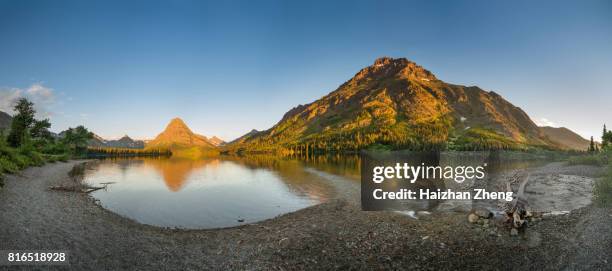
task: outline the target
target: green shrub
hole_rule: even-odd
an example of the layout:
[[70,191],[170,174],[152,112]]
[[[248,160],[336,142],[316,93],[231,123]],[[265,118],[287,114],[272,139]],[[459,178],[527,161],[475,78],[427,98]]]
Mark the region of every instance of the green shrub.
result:
[[40,152],[46,154],[61,155],[66,153],[70,151],[69,150],[68,147],[64,144],[60,142],[47,142],[49,143],[42,146],[41,145]]
[[595,202],[601,205],[608,206],[612,205],[612,165],[609,165],[607,173],[601,178],[596,181],[594,188]]
[[43,156],[44,160],[48,163],[53,163],[57,162],[57,156],[53,155],[43,154]]
[[13,160],[18,167],[19,169],[23,169],[29,166],[30,165],[29,160],[27,157],[18,153],[16,153],[13,158]]
[[610,164],[610,161],[612,161],[612,149],[609,148],[604,151],[596,153],[591,153],[577,156],[573,156],[568,159],[568,163],[571,165],[589,165],[602,166]]
[[68,161],[69,157],[68,153],[64,153],[64,154],[57,156],[57,161],[66,162]]
[[602,166],[607,164],[608,162],[605,156],[599,155],[584,155],[580,156],[574,156],[569,158],[568,160],[568,164],[573,165],[587,165]]
[[5,156],[1,156],[0,159],[0,173],[15,173],[21,169],[21,167],[7,157]]

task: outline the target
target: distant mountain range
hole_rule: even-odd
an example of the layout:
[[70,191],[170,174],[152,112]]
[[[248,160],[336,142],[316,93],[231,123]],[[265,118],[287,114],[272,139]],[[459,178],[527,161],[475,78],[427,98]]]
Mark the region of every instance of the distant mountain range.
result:
[[[424,68],[404,58],[392,58],[385,57],[377,59],[371,66],[363,68],[349,80],[327,95],[309,104],[297,106],[285,113],[279,122],[266,131],[253,130],[239,138],[227,143],[216,137],[209,138],[195,133],[179,118],[172,119],[165,129],[153,140],[141,141],[125,136],[117,140],[106,140],[96,135],[89,141],[89,146],[125,148],[159,148],[172,149],[174,153],[197,155],[221,148],[225,151],[267,152],[286,151],[353,151],[371,147],[398,149],[431,149],[443,148],[459,150],[496,149],[522,149],[536,147],[563,149],[586,150],[590,142],[566,128],[538,127],[522,109],[515,106],[493,91],[486,91],[475,86],[464,86],[446,83]],[[10,126],[11,116],[0,111],[0,129]]]
[[329,94],[309,104],[298,106],[288,111],[276,125],[265,131],[259,132],[253,131],[227,145],[228,149],[249,151],[292,150],[304,151],[321,150],[356,150],[378,145],[394,148],[425,149],[443,147],[462,150],[483,149],[517,149],[533,147],[558,148],[578,148],[583,146],[551,136],[548,129],[541,130],[524,111],[510,103],[497,93],[483,90],[475,86],[468,87],[444,82],[422,67],[404,58],[396,59],[385,57],[376,60],[372,65],[361,70],[351,79]]
[[141,149],[146,148],[172,149],[179,148],[200,147],[213,149],[224,144],[226,142],[215,136],[210,139],[201,135],[193,133],[181,119],[175,117],[168,125],[165,130],[152,140],[135,140],[126,135],[120,139],[114,140],[107,140],[95,134],[93,138],[89,140],[88,145],[92,147],[125,148]]
[[194,133],[180,118],[173,118],[165,129],[154,139],[146,143],[146,148],[169,149],[173,152],[173,155],[184,156],[199,156],[211,153],[217,153],[217,147],[224,143],[222,140],[216,137],[209,139],[205,136]]
[[119,139],[115,140],[106,140],[95,134],[93,138],[89,140],[88,145],[92,147],[96,147],[119,148],[123,148],[142,149],[146,146],[143,140],[135,140],[126,135]]

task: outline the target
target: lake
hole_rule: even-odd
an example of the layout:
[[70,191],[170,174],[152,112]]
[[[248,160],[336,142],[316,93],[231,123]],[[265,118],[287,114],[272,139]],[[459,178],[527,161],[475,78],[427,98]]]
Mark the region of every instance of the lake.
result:
[[[107,186],[91,194],[103,207],[140,223],[164,227],[191,229],[206,229],[232,227],[265,220],[325,202],[333,198],[342,198],[360,204],[360,184],[361,158],[356,155],[326,155],[294,158],[270,156],[254,156],[244,157],[224,156],[192,160],[172,157],[161,157],[110,159],[100,160],[84,173],[84,182],[95,187]],[[555,169],[534,170],[551,162],[546,159],[526,160],[521,158],[490,161],[486,179],[479,182],[465,182],[460,184],[444,179],[438,188],[461,190],[468,190],[479,187],[492,191],[501,191],[508,172],[532,169],[531,180],[526,189],[526,194],[532,207],[536,210],[549,211],[565,211],[588,205],[591,201],[592,180],[580,176],[557,174]],[[494,200],[429,200],[425,201],[409,200],[393,203],[398,205],[387,209],[403,210],[449,211],[465,212],[477,206],[495,210],[498,203]],[[466,165],[483,163],[483,155],[464,153],[442,153],[437,162],[444,165]]]
[[[301,161],[268,157],[252,157],[248,159],[228,157],[202,159],[154,158],[105,159],[98,162],[93,169],[88,170],[84,177],[84,182],[93,186],[102,186],[106,185],[106,189],[96,191],[91,194],[105,208],[141,223],[158,226],[194,229],[222,228],[257,222],[324,202],[332,197],[335,192],[328,180],[315,173]],[[346,165],[337,167],[335,172],[346,172]],[[333,164],[325,162],[325,166],[328,170]]]

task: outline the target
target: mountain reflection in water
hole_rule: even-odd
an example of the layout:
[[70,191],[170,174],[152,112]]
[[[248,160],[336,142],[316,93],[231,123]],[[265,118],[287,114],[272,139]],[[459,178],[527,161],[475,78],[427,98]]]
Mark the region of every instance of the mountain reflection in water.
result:
[[335,191],[327,180],[307,171],[303,163],[295,160],[266,157],[249,158],[223,157],[200,159],[156,158],[108,159],[101,161],[85,174],[85,182],[96,186],[111,182],[107,189],[97,191],[91,194],[106,208],[142,223],[161,226],[188,228],[209,228],[226,227],[259,221],[307,207],[328,200]]
[[198,160],[175,158],[170,158],[168,159],[144,159],[144,165],[153,168],[162,176],[167,187],[170,191],[175,192],[179,191],[184,185],[191,173],[204,167],[208,167],[212,170],[219,167],[220,163],[219,159],[202,160],[198,159]]
[[[106,189],[96,191],[91,194],[102,206],[119,214],[142,223],[160,226],[201,229],[237,226],[246,223],[257,222],[324,202],[333,197],[338,197],[359,204],[361,191],[360,173],[362,167],[359,155],[313,155],[297,157],[282,157],[265,155],[245,156],[247,157],[223,156],[202,159],[158,158],[107,159],[101,161],[92,169],[86,172],[84,181],[95,186],[110,183]],[[527,153],[505,153],[499,156],[482,156],[475,153],[442,152],[440,156],[440,165],[452,166],[480,165],[487,162],[487,177],[481,181],[457,183],[446,179],[444,187],[457,191],[466,191],[476,187],[482,187],[489,191],[500,191],[505,187],[504,182],[514,172],[530,170],[550,163],[550,159]],[[526,187],[526,193],[535,207],[548,208],[552,206],[558,209],[567,198],[560,198],[557,193],[566,187],[558,183],[566,179],[573,183],[585,183],[580,179],[570,176],[562,180],[545,171],[541,174],[532,174],[534,181]],[[469,201],[459,200],[443,200],[434,202],[402,204],[402,209],[411,210],[448,211],[467,211],[476,206],[487,208],[496,208],[497,202],[488,200]],[[546,193],[542,194],[542,183],[547,183]],[[552,179],[553,183],[546,182],[545,178]],[[558,187],[552,193],[548,190]]]

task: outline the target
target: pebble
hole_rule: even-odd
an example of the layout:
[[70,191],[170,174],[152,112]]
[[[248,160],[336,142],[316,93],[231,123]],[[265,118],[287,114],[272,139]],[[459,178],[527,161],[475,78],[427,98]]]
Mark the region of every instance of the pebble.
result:
[[470,213],[468,216],[468,222],[473,224],[477,222],[478,222],[479,218],[479,216],[474,213]]
[[510,232],[510,235],[513,236],[517,236],[518,234],[518,230],[516,228],[512,228]]
[[473,212],[480,217],[485,218],[489,218],[494,215],[487,209],[483,208],[477,208],[476,210],[475,208]]

